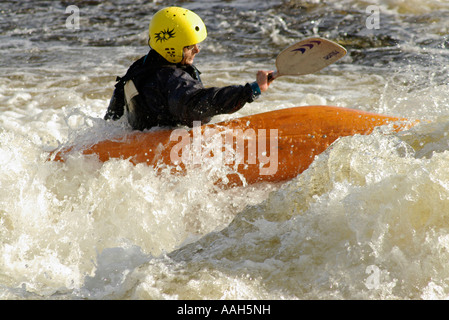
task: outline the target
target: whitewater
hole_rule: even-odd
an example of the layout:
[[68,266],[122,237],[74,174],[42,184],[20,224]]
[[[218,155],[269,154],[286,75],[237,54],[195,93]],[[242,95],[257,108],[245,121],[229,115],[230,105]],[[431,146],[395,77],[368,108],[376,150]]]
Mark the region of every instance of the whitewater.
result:
[[[0,7],[0,300],[40,299],[45,300],[110,299],[223,300],[370,299],[447,299],[449,295],[449,117],[448,35],[449,1],[350,0],[334,1],[295,0],[257,1],[76,1],[6,1]],[[275,184],[267,183],[222,189],[209,178],[214,168],[199,168],[181,176],[117,158],[101,163],[95,157],[73,154],[65,163],[48,161],[51,150],[78,142],[93,142],[130,131],[125,121],[107,122],[103,119],[117,76],[122,76],[132,62],[147,53],[147,29],[152,14],[168,5],[180,5],[196,12],[205,22],[209,35],[195,61],[206,87],[254,82],[256,70],[273,70],[277,54],[292,43],[316,35],[342,44],[349,53],[340,61],[313,75],[278,78],[262,96],[236,113],[213,117],[212,122],[295,106],[333,105],[418,120],[422,123],[401,133],[387,133],[381,128],[370,135],[341,138],[317,158],[308,169],[290,181]]]

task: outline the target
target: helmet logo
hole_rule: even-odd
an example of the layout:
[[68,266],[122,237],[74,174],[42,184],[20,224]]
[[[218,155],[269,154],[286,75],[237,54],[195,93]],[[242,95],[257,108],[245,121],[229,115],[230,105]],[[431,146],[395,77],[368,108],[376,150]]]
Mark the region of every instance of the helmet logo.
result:
[[161,41],[159,42],[163,42],[175,37],[175,34],[174,29],[166,29],[154,34],[156,35],[155,36],[156,42]]

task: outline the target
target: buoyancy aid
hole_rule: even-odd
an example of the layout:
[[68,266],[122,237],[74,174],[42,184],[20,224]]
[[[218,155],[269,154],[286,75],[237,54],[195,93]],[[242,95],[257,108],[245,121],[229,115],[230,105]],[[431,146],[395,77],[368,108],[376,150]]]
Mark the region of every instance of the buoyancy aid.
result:
[[243,86],[235,86],[204,88],[200,76],[200,72],[192,65],[181,65],[168,62],[152,49],[148,54],[134,62],[123,77],[118,77],[114,92],[104,119],[119,120],[126,112],[128,120],[133,129],[140,130],[149,129],[156,126],[174,126],[181,125],[192,126],[194,121],[209,122],[212,116],[225,113],[232,113],[243,107],[245,103],[253,101],[260,93],[257,83],[247,84]]
[[[106,113],[104,117],[105,120],[118,120],[124,115],[124,111],[127,110],[128,119],[131,124],[137,121],[136,116],[136,107],[145,105],[145,102],[134,82],[136,78],[147,76],[152,72],[154,72],[162,67],[169,68],[174,68],[178,67],[174,64],[167,62],[154,51],[150,51],[147,55],[143,56],[134,62],[129,68],[123,77],[117,77],[115,87]],[[186,71],[195,79],[202,83],[200,76],[201,72],[194,66],[183,66]]]

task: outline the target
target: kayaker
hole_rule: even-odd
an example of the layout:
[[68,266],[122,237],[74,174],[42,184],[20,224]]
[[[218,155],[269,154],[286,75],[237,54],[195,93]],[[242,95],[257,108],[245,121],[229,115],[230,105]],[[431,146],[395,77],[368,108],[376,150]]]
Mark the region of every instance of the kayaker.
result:
[[200,78],[200,73],[193,64],[194,58],[200,51],[198,44],[207,38],[206,26],[200,17],[192,11],[178,7],[167,7],[154,14],[149,26],[149,41],[150,51],[131,65],[124,77],[118,77],[116,86],[105,116],[106,120],[119,120],[126,112],[128,121],[132,128],[136,130],[143,130],[158,126],[168,126],[172,127],[180,125],[192,126],[194,121],[209,122],[212,117],[219,114],[227,114],[235,112],[243,107],[247,103],[253,102],[262,92],[267,90],[270,83],[267,79],[268,74],[273,71],[258,71],[255,82],[240,85],[205,88]]

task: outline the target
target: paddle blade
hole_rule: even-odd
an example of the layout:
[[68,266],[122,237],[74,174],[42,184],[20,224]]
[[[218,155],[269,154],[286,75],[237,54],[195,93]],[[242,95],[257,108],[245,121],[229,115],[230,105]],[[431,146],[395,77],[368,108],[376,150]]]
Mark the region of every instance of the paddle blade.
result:
[[277,71],[275,77],[286,75],[302,75],[314,73],[335,62],[341,58],[347,53],[346,49],[336,43],[326,39],[320,38],[310,38],[299,42],[283,50],[278,56],[276,60],[276,65]]

